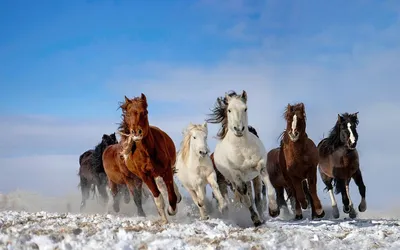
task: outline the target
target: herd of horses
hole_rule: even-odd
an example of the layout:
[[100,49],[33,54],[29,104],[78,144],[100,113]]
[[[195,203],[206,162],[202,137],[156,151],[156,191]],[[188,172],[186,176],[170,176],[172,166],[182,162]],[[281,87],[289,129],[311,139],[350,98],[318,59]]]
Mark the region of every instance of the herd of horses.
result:
[[[288,104],[284,113],[286,127],[280,136],[280,146],[267,152],[255,129],[249,125],[248,118],[247,94],[244,90],[241,94],[231,91],[218,98],[212,112],[203,124],[190,124],[184,129],[182,141],[178,152],[169,135],[159,128],[149,124],[148,103],[145,94],[131,99],[127,97],[119,104],[122,111],[121,120],[117,131],[122,139],[118,142],[115,133],[109,135],[104,134],[101,141],[94,149],[85,152],[79,157],[80,168],[79,172],[82,197],[81,212],[85,207],[91,192],[96,193],[96,187],[104,205],[108,203],[107,185],[113,197],[113,208],[118,214],[121,196],[128,205],[132,194],[139,216],[146,216],[142,206],[142,198],[152,195],[162,222],[168,222],[166,209],[169,216],[175,215],[182,197],[174,179],[174,175],[189,193],[193,201],[198,207],[201,219],[209,219],[205,204],[206,194],[206,186],[210,185],[220,213],[225,214],[231,201],[228,194],[228,187],[234,194],[236,200],[248,208],[253,224],[258,227],[265,221],[264,212],[267,206],[270,217],[278,217],[282,208],[285,213],[289,213],[285,192],[291,204],[295,220],[303,219],[302,210],[311,207],[312,219],[325,218],[325,213],[317,193],[317,174],[318,170],[329,194],[332,204],[334,218],[338,218],[339,214],[335,194],[341,193],[344,212],[354,219],[357,215],[349,191],[349,184],[352,178],[358,187],[362,199],[357,209],[361,212],[366,211],[365,187],[360,169],[358,152],[356,148],[358,139],[357,127],[358,123],[358,112],[339,114],[336,122],[329,134],[316,145],[308,136],[306,130],[306,112],[304,103]],[[207,123],[219,124],[218,139],[214,152],[210,152],[207,141],[208,133]],[[165,209],[165,203],[162,193],[168,197],[168,208]]]

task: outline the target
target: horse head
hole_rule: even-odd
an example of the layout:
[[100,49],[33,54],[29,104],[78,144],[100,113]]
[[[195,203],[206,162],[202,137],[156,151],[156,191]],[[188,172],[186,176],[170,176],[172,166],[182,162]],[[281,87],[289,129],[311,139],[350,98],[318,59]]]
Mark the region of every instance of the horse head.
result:
[[184,138],[183,139],[182,151],[183,157],[185,160],[187,159],[189,150],[193,152],[196,155],[202,158],[208,155],[209,151],[208,142],[207,144],[208,130],[207,123],[205,122],[202,124],[194,124],[190,123],[187,127],[183,133]]
[[299,138],[306,135],[306,116],[305,107],[303,103],[298,103],[294,105],[288,104],[286,110],[284,114],[284,117],[287,123],[286,132],[288,133],[290,140],[294,142],[298,141]]
[[228,128],[234,135],[238,137],[242,137],[247,130],[248,126],[247,103],[247,93],[243,90],[242,95],[237,95],[236,93],[230,94],[225,95],[224,101],[227,107],[226,114],[228,122]]
[[353,114],[344,113],[343,115],[338,114],[338,118],[336,124],[336,126],[339,132],[340,138],[340,142],[344,145],[349,149],[352,150],[356,148],[358,140],[357,124],[359,123],[357,115],[359,113],[357,112]]
[[140,97],[136,97],[132,99],[130,99],[125,96],[125,102],[120,106],[122,110],[123,114],[123,122],[125,125],[127,131],[130,135],[133,141],[139,141],[148,135],[150,128],[148,118],[148,113],[147,106],[148,108],[147,100],[146,96],[142,93]]

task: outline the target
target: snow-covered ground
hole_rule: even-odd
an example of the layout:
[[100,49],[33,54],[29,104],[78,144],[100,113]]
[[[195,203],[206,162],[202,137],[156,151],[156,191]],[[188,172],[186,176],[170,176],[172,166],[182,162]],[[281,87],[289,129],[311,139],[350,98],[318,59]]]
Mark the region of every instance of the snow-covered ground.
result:
[[[148,218],[137,218],[136,213],[136,208],[134,204],[121,204],[121,211],[120,215],[108,214],[97,204],[96,200],[89,200],[86,213],[78,214],[80,197],[76,194],[61,198],[49,198],[20,191],[0,196],[0,249],[7,249],[149,249],[336,249],[400,249],[400,221],[395,213],[382,216],[381,212],[360,214],[360,218],[353,220],[347,219],[311,221],[307,219],[310,215],[305,211],[305,221],[293,221],[286,218],[272,219],[268,218],[265,224],[257,228],[252,226],[248,213],[245,209],[241,208],[230,207],[229,215],[223,219],[217,211],[212,212],[210,220],[204,221],[198,220],[198,209],[187,197],[179,204],[178,213],[175,217],[170,217],[170,223],[165,225],[158,223],[158,216],[153,201],[149,199],[143,204]],[[214,204],[208,204],[210,209]],[[328,217],[330,212],[327,208]]]

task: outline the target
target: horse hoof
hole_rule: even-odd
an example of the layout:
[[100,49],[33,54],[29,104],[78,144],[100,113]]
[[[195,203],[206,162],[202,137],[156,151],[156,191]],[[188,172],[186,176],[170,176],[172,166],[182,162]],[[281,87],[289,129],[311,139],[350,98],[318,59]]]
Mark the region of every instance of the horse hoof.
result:
[[346,209],[346,206],[343,206],[343,212],[347,214],[349,214],[351,209],[349,205]]
[[319,214],[315,213],[312,215],[312,219],[320,219],[324,217],[325,217],[325,213],[323,209],[321,213],[322,214],[317,215]]
[[274,218],[280,215],[280,210],[279,209],[275,210],[269,209],[269,215],[273,218]]
[[180,203],[182,200],[182,196],[180,194],[178,197],[177,203]]
[[168,207],[167,211],[169,216],[173,216],[176,215],[177,211],[177,209],[175,209],[175,211],[171,208],[173,207]]
[[356,211],[352,208],[350,212],[349,213],[349,218],[354,219],[358,216],[357,215]]
[[258,220],[257,220],[253,222],[255,227],[258,227],[262,225],[263,224],[262,221]]
[[359,206],[358,207],[359,212],[365,212],[367,208],[366,203],[367,202],[361,202]]
[[303,215],[301,214],[299,215],[295,215],[295,220],[302,220],[303,219]]
[[333,206],[332,207],[332,212],[333,218],[338,219],[340,215],[339,212],[337,205]]
[[308,207],[308,202],[301,202],[301,206],[303,210],[306,210]]
[[204,216],[199,218],[201,219],[199,220],[209,220],[210,217],[208,216]]
[[114,203],[113,208],[116,213],[119,213],[120,209],[119,205],[115,204]]
[[138,211],[138,216],[141,217],[146,217],[146,213],[145,215],[144,211]]

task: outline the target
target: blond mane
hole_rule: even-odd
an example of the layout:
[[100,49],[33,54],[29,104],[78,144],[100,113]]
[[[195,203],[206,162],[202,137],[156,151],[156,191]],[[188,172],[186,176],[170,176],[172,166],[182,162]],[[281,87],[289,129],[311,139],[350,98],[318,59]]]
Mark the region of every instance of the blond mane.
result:
[[179,154],[181,155],[184,162],[187,167],[187,162],[189,154],[190,148],[190,141],[191,137],[190,132],[193,130],[197,130],[201,131],[206,132],[206,129],[200,124],[189,124],[187,128],[183,131],[183,139],[180,145],[181,149],[180,148]]

